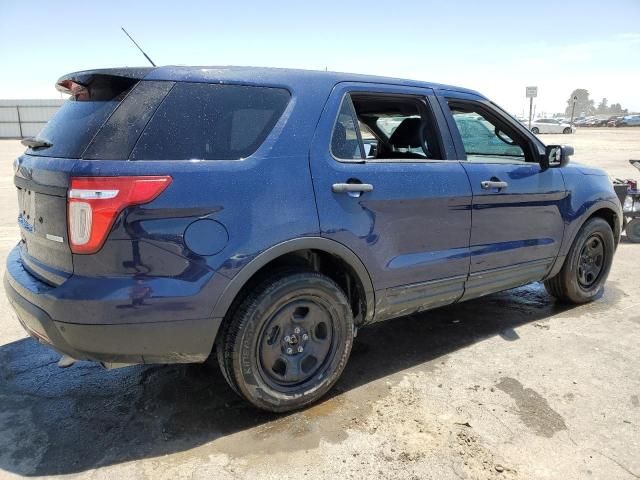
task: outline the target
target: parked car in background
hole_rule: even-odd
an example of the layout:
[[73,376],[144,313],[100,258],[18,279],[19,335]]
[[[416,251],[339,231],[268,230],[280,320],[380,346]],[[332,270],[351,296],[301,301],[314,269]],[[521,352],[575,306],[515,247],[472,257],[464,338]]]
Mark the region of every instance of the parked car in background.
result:
[[592,116],[588,117],[583,117],[574,121],[574,126],[586,126],[591,122],[593,121],[594,117],[590,117]]
[[622,208],[605,171],[569,163],[572,147],[547,145],[483,95],[464,88],[380,77],[283,69],[172,67],[93,70],[69,74],[58,80],[58,89],[72,95],[37,137],[23,140],[29,149],[14,162],[14,182],[18,198],[20,241],[7,256],[4,290],[28,334],[74,359],[101,361],[109,365],[217,362],[232,389],[256,407],[280,413],[301,408],[324,396],[341,376],[358,330],[375,322],[411,314],[539,281],[560,301],[580,304],[595,300],[602,292],[620,236]]
[[607,127],[617,127],[623,121],[624,117],[625,116],[613,116],[608,119],[607,123]]
[[630,115],[623,117],[623,118],[616,126],[620,127],[623,126],[640,126],[640,115]]
[[603,119],[596,117],[592,117],[588,119],[582,124],[582,126],[587,127],[596,127],[605,126],[607,121]]
[[543,118],[534,120],[531,125],[531,130],[533,134],[546,133],[562,133],[567,134],[574,133],[575,129],[569,123],[563,122],[559,120],[551,118]]

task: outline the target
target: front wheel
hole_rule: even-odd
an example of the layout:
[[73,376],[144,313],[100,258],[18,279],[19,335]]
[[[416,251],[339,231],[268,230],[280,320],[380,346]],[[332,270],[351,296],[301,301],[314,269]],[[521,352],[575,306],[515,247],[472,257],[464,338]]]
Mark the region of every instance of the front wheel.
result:
[[609,273],[615,248],[614,236],[610,226],[603,218],[592,218],[584,224],[575,239],[565,259],[564,265],[558,274],[544,282],[545,288],[551,295],[564,302],[580,304],[592,301],[601,292]]
[[535,127],[531,129],[532,133],[537,135],[538,133],[539,135],[539,129],[536,127]]
[[563,130],[563,134],[568,134],[572,133],[572,132],[571,128],[568,127]]
[[301,271],[274,275],[261,283],[240,304],[217,339],[218,361],[225,377],[233,389],[256,407],[273,412],[285,412],[301,408],[321,398],[338,380],[350,355],[354,332],[354,323],[351,309],[345,294],[334,281],[319,273]]

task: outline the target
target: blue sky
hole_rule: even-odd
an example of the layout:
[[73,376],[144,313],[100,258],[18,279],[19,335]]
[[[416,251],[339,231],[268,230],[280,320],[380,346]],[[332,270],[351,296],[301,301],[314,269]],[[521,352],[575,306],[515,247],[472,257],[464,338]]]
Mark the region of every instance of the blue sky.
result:
[[144,65],[146,61],[121,32],[121,25],[128,29],[157,64],[234,65],[276,66],[378,74],[454,84],[479,90],[515,114],[522,114],[526,106],[525,85],[538,85],[537,112],[560,111],[573,88],[587,88],[596,100],[606,96],[610,103],[619,102],[632,110],[640,110],[640,0],[538,0],[534,2],[475,0],[437,2],[425,0],[350,2],[345,0],[279,2],[143,1],[71,2],[0,0],[0,98],[57,98],[53,85],[58,76],[71,71],[99,67]]

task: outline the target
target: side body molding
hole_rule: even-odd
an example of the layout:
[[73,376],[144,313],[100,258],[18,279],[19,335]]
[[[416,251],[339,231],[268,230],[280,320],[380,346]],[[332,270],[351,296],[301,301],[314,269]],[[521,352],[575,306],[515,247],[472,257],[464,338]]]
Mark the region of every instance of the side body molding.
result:
[[366,309],[366,316],[362,324],[370,323],[373,319],[375,307],[375,294],[370,276],[365,266],[354,252],[339,242],[321,237],[303,237],[285,241],[267,249],[254,258],[231,280],[218,300],[213,310],[212,317],[221,319],[225,316],[237,294],[256,272],[270,262],[283,255],[297,251],[311,249],[323,251],[339,257],[351,266],[362,284],[365,295]]

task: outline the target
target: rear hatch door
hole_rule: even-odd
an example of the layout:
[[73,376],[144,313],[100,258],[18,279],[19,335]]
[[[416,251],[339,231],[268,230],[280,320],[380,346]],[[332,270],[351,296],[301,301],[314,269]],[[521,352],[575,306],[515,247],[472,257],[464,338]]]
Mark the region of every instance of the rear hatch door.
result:
[[[19,206],[18,222],[21,234],[21,256],[25,268],[35,276],[52,285],[59,285],[73,273],[73,257],[69,244],[67,228],[67,193],[73,170],[85,155],[101,128],[114,113],[125,98],[149,69],[111,69],[76,73],[61,78],[57,85],[58,89],[71,95],[69,99],[36,137],[22,141],[28,148],[27,152],[15,161],[14,182],[16,186]],[[122,146],[122,141],[114,144]]]

